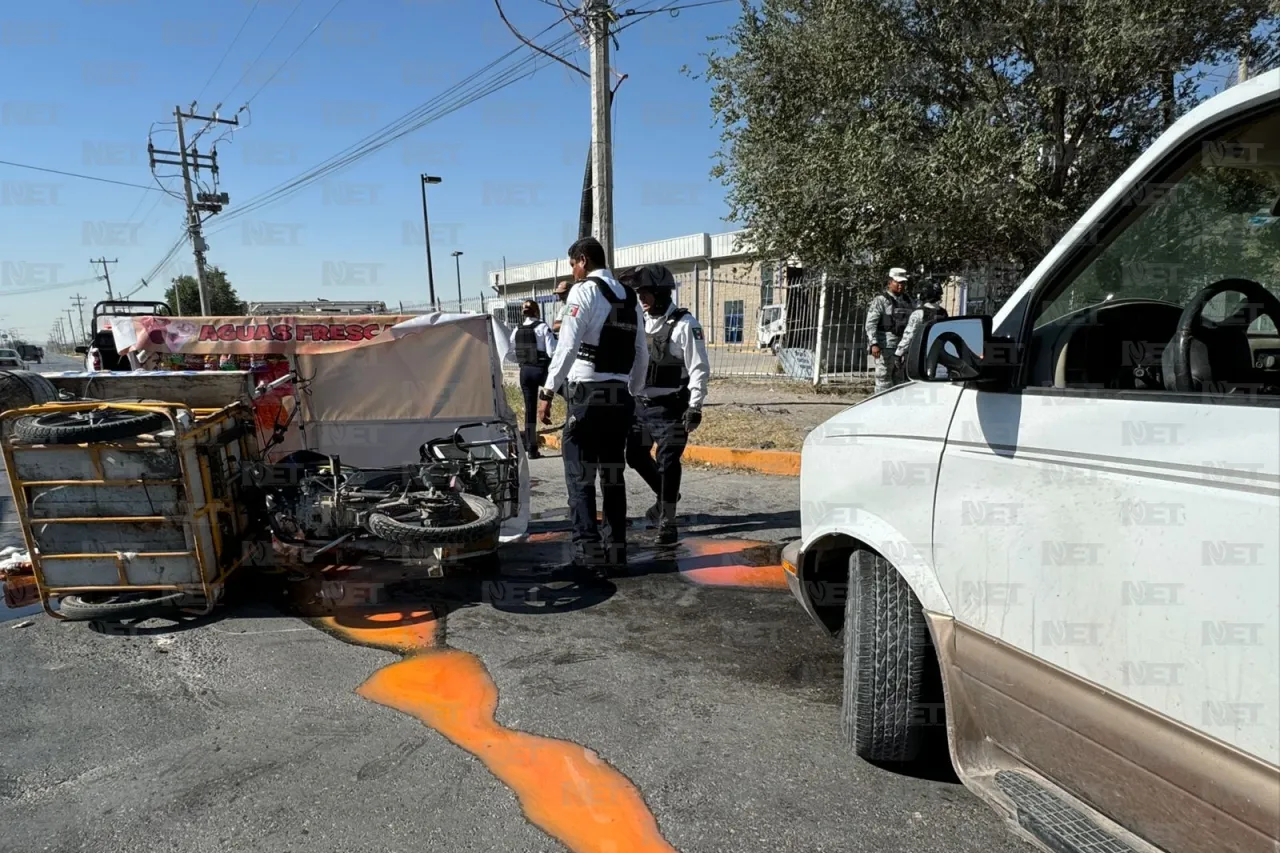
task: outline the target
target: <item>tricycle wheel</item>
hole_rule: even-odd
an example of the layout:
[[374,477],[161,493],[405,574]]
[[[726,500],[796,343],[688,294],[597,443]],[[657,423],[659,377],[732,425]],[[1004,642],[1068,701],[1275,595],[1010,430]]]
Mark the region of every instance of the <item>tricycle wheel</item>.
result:
[[18,440],[36,444],[73,444],[131,438],[164,428],[169,421],[163,414],[154,412],[140,412],[118,409],[91,411],[53,412],[20,419],[14,423],[13,431]]
[[386,541],[405,544],[465,545],[477,542],[495,533],[500,524],[498,507],[491,501],[483,497],[463,493],[461,497],[473,519],[454,525],[429,525],[420,515],[396,518],[384,513],[370,513],[365,526],[371,534]]
[[65,596],[60,599],[58,611],[65,619],[72,621],[114,621],[143,618],[173,609],[189,602],[189,596],[181,592],[168,593],[148,592],[120,593],[107,592]]

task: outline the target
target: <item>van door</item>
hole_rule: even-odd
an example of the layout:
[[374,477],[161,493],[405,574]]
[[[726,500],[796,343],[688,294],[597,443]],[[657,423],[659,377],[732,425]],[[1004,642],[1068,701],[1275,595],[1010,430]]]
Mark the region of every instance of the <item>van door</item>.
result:
[[[1261,849],[1277,828],[1280,780],[1280,374],[1254,371],[1245,343],[1256,351],[1274,334],[1258,312],[1267,302],[1227,293],[1208,305],[1203,317],[1217,328],[1195,391],[1179,390],[1168,378],[1177,359],[1165,351],[1195,293],[1228,277],[1265,283],[1276,297],[1280,239],[1263,228],[1240,227],[1258,208],[1275,202],[1278,172],[1243,171],[1205,159],[1197,149],[1156,204],[1149,200],[1074,269],[1050,280],[1032,299],[1022,387],[1010,393],[965,389],[948,433],[940,469],[935,517],[935,563],[957,620],[956,661],[989,738],[1039,772],[1164,849]],[[1259,128],[1235,130],[1235,142]]]

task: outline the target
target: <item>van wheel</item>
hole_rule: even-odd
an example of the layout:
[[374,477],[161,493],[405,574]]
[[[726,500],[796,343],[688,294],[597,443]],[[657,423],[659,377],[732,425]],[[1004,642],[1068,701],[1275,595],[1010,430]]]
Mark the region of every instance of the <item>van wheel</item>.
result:
[[885,559],[871,551],[858,550],[849,559],[849,593],[846,598],[844,624],[844,676],[841,725],[847,742],[857,756],[869,761],[906,762],[918,756],[924,731],[919,714],[930,641],[921,605],[905,580]]

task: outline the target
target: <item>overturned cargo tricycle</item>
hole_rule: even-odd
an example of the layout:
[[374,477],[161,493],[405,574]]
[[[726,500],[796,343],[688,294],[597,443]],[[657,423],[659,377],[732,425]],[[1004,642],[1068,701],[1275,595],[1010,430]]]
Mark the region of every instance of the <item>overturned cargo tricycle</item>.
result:
[[[281,564],[381,566],[399,577],[431,576],[493,560],[500,545],[523,537],[528,519],[528,469],[501,386],[499,344],[506,337],[488,317],[433,315],[391,325],[360,340],[300,342],[287,327],[308,322],[308,318],[181,318],[198,332],[178,337],[152,334],[177,318],[133,318],[117,331],[125,347],[146,344],[154,351],[263,352],[285,357],[290,371],[265,382],[261,374],[242,370],[239,398],[209,409],[210,388],[228,389],[228,372],[144,371],[109,376],[112,396],[160,394],[162,401],[119,399],[47,403],[1,414],[5,462],[44,609],[62,619],[133,619],[171,608],[207,613],[221,600],[231,572]],[[270,342],[244,341],[244,335],[197,331],[228,326],[273,329]],[[258,404],[275,396],[268,420]]]

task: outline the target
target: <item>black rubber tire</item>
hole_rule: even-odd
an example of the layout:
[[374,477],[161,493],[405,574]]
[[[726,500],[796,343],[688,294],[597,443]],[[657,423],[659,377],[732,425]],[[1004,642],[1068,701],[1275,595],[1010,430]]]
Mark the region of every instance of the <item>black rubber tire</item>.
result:
[[366,522],[366,529],[375,536],[386,541],[405,544],[465,545],[480,541],[496,532],[500,524],[498,507],[486,498],[464,493],[462,498],[474,516],[474,520],[451,526],[426,527],[404,523],[381,513],[371,513]]
[[[0,371],[0,412],[52,402],[58,400],[56,387],[42,375],[31,371],[7,371]],[[0,425],[0,437],[6,437],[14,431],[14,421],[9,420]]]
[[842,708],[842,728],[848,745],[856,755],[868,761],[907,762],[920,755],[926,721],[921,716],[921,700],[930,648],[930,639],[920,603],[904,579],[886,559],[871,551],[857,550],[849,558],[849,593],[846,598],[844,625],[844,678]]
[[169,423],[169,419],[162,414],[153,412],[128,412],[122,410],[113,420],[103,423],[76,422],[59,424],[59,420],[68,417],[63,413],[51,413],[19,419],[14,424],[13,432],[19,440],[35,444],[73,444],[126,439],[164,429]]
[[191,599],[185,592],[158,593],[145,598],[138,594],[99,594],[86,600],[84,596],[70,595],[62,597],[58,603],[58,612],[66,619],[73,621],[102,621],[107,622],[140,618],[174,609],[182,605],[189,605]]

